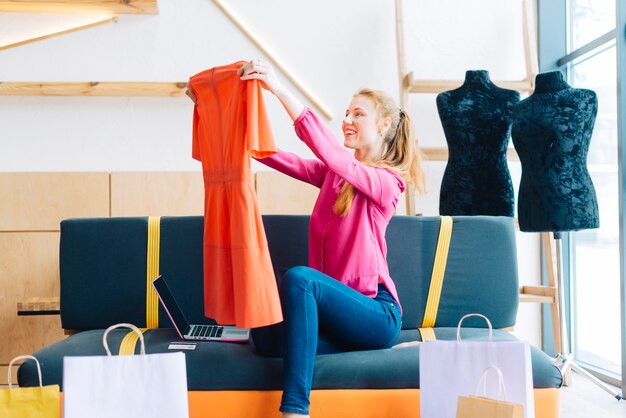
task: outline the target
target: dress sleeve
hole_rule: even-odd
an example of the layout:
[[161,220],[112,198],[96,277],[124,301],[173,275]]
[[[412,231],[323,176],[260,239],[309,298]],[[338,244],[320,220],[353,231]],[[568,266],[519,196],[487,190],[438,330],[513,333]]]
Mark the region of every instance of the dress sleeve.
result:
[[316,187],[321,188],[328,168],[320,161],[315,159],[304,159],[292,153],[278,149],[277,153],[269,157],[256,160],[280,172],[298,180],[308,183]]
[[246,132],[245,136],[246,144],[246,148],[252,157],[261,158],[268,157],[276,152],[276,147],[273,135],[268,118],[259,80],[249,80],[245,81],[246,85]]
[[199,128],[198,126],[200,122],[199,113],[198,115],[197,105],[194,105],[193,123],[192,130],[192,158],[202,162],[200,148]]
[[405,190],[405,184],[402,178],[391,169],[367,166],[356,160],[353,154],[338,144],[334,136],[327,126],[320,121],[310,109],[305,108],[294,123],[295,130],[298,136],[313,152],[327,168],[352,185],[374,203],[382,207],[390,205],[396,206],[400,194]]

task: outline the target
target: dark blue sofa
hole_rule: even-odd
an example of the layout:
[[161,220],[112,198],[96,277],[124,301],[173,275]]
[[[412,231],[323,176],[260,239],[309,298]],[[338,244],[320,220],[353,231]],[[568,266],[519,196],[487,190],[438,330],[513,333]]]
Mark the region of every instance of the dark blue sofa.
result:
[[[146,268],[148,223],[146,217],[69,219],[61,222],[60,266],[62,327],[77,333],[34,353],[42,365],[44,384],[62,384],[62,358],[68,355],[105,355],[101,342],[103,329],[113,324],[127,321],[143,328],[146,324]],[[476,312],[486,315],[496,329],[506,329],[515,326],[519,295],[514,224],[511,218],[478,216],[468,217],[454,217],[453,231],[435,330],[438,339],[455,339],[455,326],[464,314]],[[342,416],[337,411],[348,405],[360,404],[360,394],[375,394],[379,400],[367,409],[383,415],[419,417],[419,407],[412,406],[408,412],[385,413],[384,400],[398,404],[397,395],[419,400],[419,348],[413,346],[384,350],[350,352],[318,356],[315,367],[312,413],[316,416]],[[186,355],[192,417],[224,416],[221,407],[215,412],[206,412],[198,399],[208,395],[218,405],[226,394],[249,404],[252,396],[268,396],[268,403],[245,411],[245,416],[256,416],[277,408],[276,399],[282,385],[282,363],[280,359],[267,358],[256,353],[252,344],[202,342]],[[399,342],[421,340],[418,330],[424,315],[441,218],[395,216],[387,229],[388,261],[403,307],[403,328]],[[203,314],[202,217],[162,217],[160,223],[160,274],[166,276],[174,294],[183,302],[186,316],[194,323],[211,323]],[[263,218],[277,281],[291,266],[306,265],[308,216],[268,215]],[[537,416],[558,417],[559,389],[562,383],[561,373],[547,355],[533,346],[532,357]],[[148,353],[167,352],[169,343],[178,339],[165,312],[159,307],[159,327],[144,332]],[[487,332],[481,319],[471,318],[464,322],[464,340],[484,339]],[[38,383],[34,364],[27,362],[19,368],[18,378],[21,386],[32,386]],[[112,351],[116,353],[127,330],[112,331],[109,341]],[[515,340],[506,330],[495,330],[495,340]]]

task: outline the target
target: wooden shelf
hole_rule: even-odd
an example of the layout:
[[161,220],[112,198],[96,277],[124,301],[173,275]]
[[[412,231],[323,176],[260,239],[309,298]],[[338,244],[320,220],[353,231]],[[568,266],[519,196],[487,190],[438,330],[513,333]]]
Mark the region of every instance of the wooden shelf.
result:
[[[420,147],[421,150],[424,156],[427,161],[448,161],[448,149],[445,147]],[[507,152],[507,159],[510,161],[519,161],[519,157],[516,152],[514,148],[509,148]]]
[[34,297],[28,299],[25,301],[17,303],[17,313],[19,316],[32,315],[58,315],[60,312],[60,297]]
[[19,46],[26,44],[43,40],[53,37],[62,35],[90,28],[104,24],[117,21],[117,16],[111,16],[109,17],[101,18],[92,22],[87,23],[76,26],[69,27],[64,29],[49,33],[43,34],[25,39],[9,43],[4,45],[0,45],[0,51],[3,50]]
[[557,296],[557,292],[555,287],[531,286],[523,286],[520,290],[520,302],[525,302],[546,303],[551,304],[555,303]]
[[0,0],[0,12],[17,12],[40,13],[95,13],[110,12],[118,14],[158,14],[157,0],[57,0],[53,1],[45,0]]
[[[416,80],[412,71],[407,76],[408,92],[413,93],[439,93],[460,87],[465,82],[462,80],[424,80],[422,79]],[[531,82],[526,80],[520,81],[493,81],[499,87],[514,90],[521,92],[531,92],[534,88]]]
[[184,95],[186,88],[188,82],[0,82],[0,96],[179,96]]

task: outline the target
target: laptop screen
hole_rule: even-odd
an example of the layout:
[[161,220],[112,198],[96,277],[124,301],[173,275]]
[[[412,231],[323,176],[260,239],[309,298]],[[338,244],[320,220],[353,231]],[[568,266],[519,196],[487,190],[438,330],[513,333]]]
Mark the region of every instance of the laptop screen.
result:
[[164,307],[169,314],[170,318],[181,335],[184,335],[187,330],[188,322],[170,290],[163,276],[159,276],[152,282]]

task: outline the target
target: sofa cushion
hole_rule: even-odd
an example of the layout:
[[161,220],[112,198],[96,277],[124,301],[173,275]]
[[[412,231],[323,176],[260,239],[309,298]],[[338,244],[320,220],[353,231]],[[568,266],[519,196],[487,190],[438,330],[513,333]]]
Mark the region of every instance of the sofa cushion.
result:
[[[146,263],[148,224],[146,216],[126,218],[97,218],[64,220],[61,224],[60,265],[61,285],[61,316],[63,328],[78,330],[101,329],[120,322],[128,322],[144,328],[146,321]],[[495,329],[514,326],[518,304],[518,284],[515,235],[512,218],[480,216],[466,217],[454,217],[452,237],[436,324],[437,327],[455,326],[463,315],[477,311],[490,318]],[[386,235],[388,246],[388,260],[391,276],[396,283],[403,308],[403,329],[412,329],[421,325],[427,298],[440,225],[440,217],[418,217],[396,216],[391,219]],[[204,225],[202,217],[163,217],[161,221],[160,258],[160,273],[166,277],[190,322],[200,324],[213,322],[203,316],[202,238]],[[309,216],[265,215],[263,219],[276,278],[279,283],[285,271],[294,266],[307,264]],[[168,328],[172,326],[163,309],[159,306],[159,327]],[[485,327],[484,322],[470,317],[466,326]]]
[[[195,350],[185,350],[189,390],[280,390],[282,386],[282,359],[265,357],[256,353],[252,344],[209,342],[198,342]],[[419,388],[419,346],[412,346],[380,350],[356,351],[316,356],[313,389],[378,389]],[[64,356],[105,355],[102,340],[103,329],[82,332],[47,347],[35,353],[42,366],[44,384],[62,384],[62,365]],[[531,347],[534,388],[561,387],[561,376],[559,370],[545,353]],[[169,343],[180,340],[173,329],[152,329],[144,333],[148,353],[168,352]],[[18,375],[20,386],[38,386],[36,368],[31,360],[20,367]],[[121,341],[129,330],[113,330],[108,337],[109,345],[113,353],[118,353]],[[469,341],[486,340],[487,330],[463,328],[463,339]],[[456,339],[456,328],[442,328],[435,331],[438,339]],[[415,330],[403,330],[399,341],[419,340],[419,333]],[[509,332],[494,330],[494,341],[516,340]],[[139,344],[135,350],[139,353]]]

